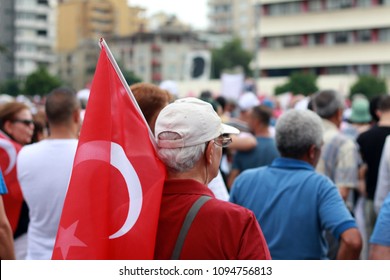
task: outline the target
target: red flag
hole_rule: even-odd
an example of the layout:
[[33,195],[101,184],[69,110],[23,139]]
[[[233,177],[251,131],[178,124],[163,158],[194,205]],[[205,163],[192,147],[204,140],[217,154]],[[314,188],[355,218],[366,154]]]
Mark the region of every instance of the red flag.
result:
[[3,195],[4,207],[8,218],[12,228],[13,232],[16,230],[20,216],[23,201],[23,197],[19,183],[17,178],[17,174],[16,163],[17,155],[22,146],[12,140],[6,135],[0,132],[0,165],[8,191],[7,195]]
[[57,259],[153,259],[156,232],[163,184],[165,177],[165,168],[157,157],[151,138],[151,133],[127,85],[106,44],[102,41],[102,48],[93,81],[91,91],[76,153],[68,191],[65,201],[52,258]]

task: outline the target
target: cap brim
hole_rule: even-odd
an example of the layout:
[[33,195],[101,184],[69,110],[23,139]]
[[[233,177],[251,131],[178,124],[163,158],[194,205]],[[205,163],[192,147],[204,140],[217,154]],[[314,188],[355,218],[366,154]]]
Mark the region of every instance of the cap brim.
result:
[[238,134],[241,132],[238,129],[232,126],[224,124],[221,124],[222,128],[222,134]]

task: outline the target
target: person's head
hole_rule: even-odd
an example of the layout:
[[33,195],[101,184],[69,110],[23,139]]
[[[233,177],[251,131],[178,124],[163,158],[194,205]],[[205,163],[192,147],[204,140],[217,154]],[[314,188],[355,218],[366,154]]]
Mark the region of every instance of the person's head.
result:
[[323,131],[320,117],[315,113],[309,110],[301,110],[291,109],[282,114],[276,124],[276,131],[275,138],[277,147],[281,155],[285,157],[304,160],[315,166],[318,162],[323,141]]
[[150,128],[154,134],[154,129],[156,120],[158,115],[163,108],[169,104],[173,98],[168,91],[162,89],[152,84],[148,83],[135,83],[130,88]]
[[272,109],[264,105],[260,105],[255,107],[254,107],[250,110],[249,115],[248,124],[252,132],[257,132],[255,131],[259,128],[268,128],[268,125],[269,127],[272,116]]
[[257,96],[252,92],[246,92],[238,98],[238,105],[240,112],[240,119],[243,121],[248,122],[249,117],[249,113],[252,108],[261,104]]
[[230,143],[231,139],[225,136],[225,134],[238,134],[238,130],[230,126],[222,124],[221,120],[210,104],[199,99],[191,97],[179,99],[165,107],[160,113],[156,121],[155,134],[157,145],[159,149],[159,156],[166,166],[169,172],[173,174],[186,173],[193,171],[203,178],[203,183],[207,184],[210,181],[217,175],[222,154],[222,147]]
[[48,126],[46,114],[44,110],[45,109],[38,109],[36,113],[33,114],[34,128],[34,132],[32,138],[32,143],[38,142],[48,137]]
[[369,101],[363,96],[358,96],[353,99],[351,109],[351,114],[349,117],[349,122],[357,124],[364,124],[369,123],[372,119],[372,118],[369,111]]
[[79,100],[75,92],[70,89],[66,88],[56,88],[46,96],[45,111],[50,129],[61,126],[73,126],[78,129],[81,122],[80,115],[81,105]]
[[378,103],[378,107],[379,117],[384,113],[390,112],[390,95],[384,95],[383,97],[382,95]]
[[342,119],[342,115],[344,107],[344,103],[342,98],[340,94],[333,90],[323,90],[316,93],[312,98],[312,105],[314,110],[321,118],[334,121],[337,126],[341,123]]
[[381,100],[381,96],[374,96],[370,101],[370,112],[373,122],[377,123],[379,120],[378,109],[379,101]]
[[18,102],[8,102],[10,103],[3,104],[0,108],[0,127],[2,131],[6,133],[9,137],[19,144],[23,145],[31,143],[34,127],[33,119],[32,114],[30,108],[26,104]]

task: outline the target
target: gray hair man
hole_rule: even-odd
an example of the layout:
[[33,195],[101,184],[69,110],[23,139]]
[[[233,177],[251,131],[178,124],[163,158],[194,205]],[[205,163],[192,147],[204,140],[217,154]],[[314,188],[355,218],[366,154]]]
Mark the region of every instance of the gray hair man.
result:
[[[317,171],[329,177],[338,188],[341,195],[346,202],[350,191],[350,190],[358,187],[358,166],[359,158],[356,144],[350,139],[339,131],[342,120],[344,105],[341,95],[337,92],[333,90],[324,90],[315,94],[313,98],[313,109],[322,119],[322,124],[324,131],[324,144],[322,150],[322,155],[317,167]],[[350,207],[353,205],[349,204],[347,205]]]
[[330,231],[341,243],[337,256],[338,259],[358,259],[361,248],[361,238],[353,218],[345,206],[333,183],[326,177],[315,172],[315,167],[320,157],[323,140],[321,120],[316,114],[308,110],[290,110],[283,114],[276,123],[276,143],[281,157],[274,160],[270,166],[256,168],[247,170],[238,176],[233,185],[231,192],[230,200],[253,211],[261,225],[273,259],[327,259],[328,248],[323,235],[324,230]]
[[231,141],[227,134],[240,132],[235,128],[222,124],[221,120],[210,104],[195,98],[183,98],[165,107],[160,113],[156,121],[155,134],[159,156],[167,168],[167,178],[164,185],[159,220],[155,251],[155,259],[270,259],[269,251],[261,230],[252,212],[242,207],[215,198],[206,185],[217,175],[222,154],[222,147],[226,147]]

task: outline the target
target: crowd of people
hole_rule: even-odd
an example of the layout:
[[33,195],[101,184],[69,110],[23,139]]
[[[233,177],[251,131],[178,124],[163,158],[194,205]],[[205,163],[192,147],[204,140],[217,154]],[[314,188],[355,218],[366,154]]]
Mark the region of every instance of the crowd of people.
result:
[[[321,90],[304,99],[293,99],[284,109],[275,97],[258,97],[254,91],[244,91],[238,100],[230,100],[205,90],[197,97],[178,98],[177,92],[148,83],[136,83],[130,88],[155,139],[159,158],[166,165],[167,176],[163,189],[154,255],[155,259],[278,259],[295,260],[318,259],[390,259],[390,95],[384,95],[369,101],[364,95],[354,95],[349,108],[340,93],[333,90]],[[32,106],[20,101],[12,100],[0,104],[0,259],[51,259],[63,205],[70,177],[85,108],[89,104],[70,89],[58,88],[45,96],[44,103]]]

